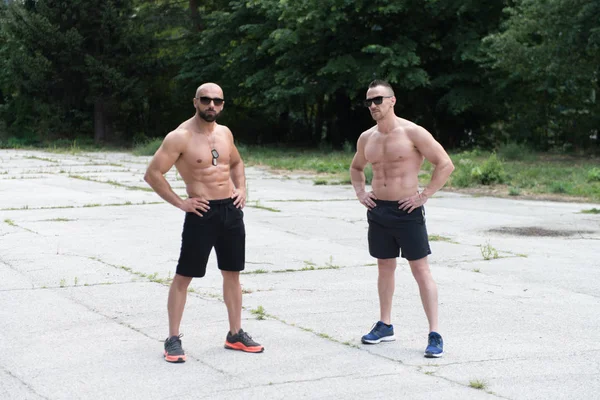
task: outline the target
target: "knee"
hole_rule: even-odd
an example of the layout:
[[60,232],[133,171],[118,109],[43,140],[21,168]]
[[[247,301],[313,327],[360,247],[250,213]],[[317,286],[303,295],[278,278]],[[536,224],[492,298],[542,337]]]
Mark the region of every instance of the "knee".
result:
[[413,275],[419,286],[430,287],[435,284],[435,283],[431,274],[429,270],[423,270],[425,271],[413,272]]
[[239,283],[239,279],[240,273],[236,271],[221,271],[223,278],[225,283],[230,283],[234,284]]
[[187,291],[188,286],[191,282],[192,278],[176,274],[171,284],[172,287],[179,291]]
[[378,262],[379,273],[387,274],[394,273],[396,268],[396,259],[379,259]]

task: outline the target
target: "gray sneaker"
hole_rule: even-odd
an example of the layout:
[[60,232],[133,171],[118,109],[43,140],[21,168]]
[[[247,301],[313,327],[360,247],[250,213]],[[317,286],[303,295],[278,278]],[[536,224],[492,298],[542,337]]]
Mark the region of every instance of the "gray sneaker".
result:
[[182,333],[178,336],[172,336],[166,339],[164,343],[164,357],[167,362],[176,363],[182,363],[186,361],[186,357],[182,345],[181,341]]

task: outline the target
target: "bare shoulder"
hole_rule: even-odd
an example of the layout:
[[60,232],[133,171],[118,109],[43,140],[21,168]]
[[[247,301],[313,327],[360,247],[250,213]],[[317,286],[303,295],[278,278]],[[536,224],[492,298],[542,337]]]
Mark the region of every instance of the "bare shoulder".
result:
[[168,149],[174,150],[176,149],[182,152],[186,145],[191,135],[191,132],[183,126],[179,126],[179,127],[172,131],[167,134],[163,141],[162,146]]
[[220,131],[225,136],[231,139],[233,139],[233,135],[231,131],[227,126],[223,125],[218,125],[218,127]]
[[402,124],[402,127],[407,136],[411,141],[415,143],[432,140],[433,137],[430,132],[423,127],[415,123],[404,120],[407,122]]
[[376,125],[361,133],[358,140],[361,141],[365,141],[369,139],[377,129],[377,125]]
[[180,126],[166,135],[165,139],[174,140],[183,140],[188,139],[191,133],[187,128],[183,127]]

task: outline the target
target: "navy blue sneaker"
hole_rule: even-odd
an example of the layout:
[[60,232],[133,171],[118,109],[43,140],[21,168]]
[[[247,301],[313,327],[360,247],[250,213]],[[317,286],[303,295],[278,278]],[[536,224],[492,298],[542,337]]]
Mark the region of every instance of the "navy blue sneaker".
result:
[[436,332],[430,332],[428,339],[428,345],[424,353],[424,357],[429,358],[438,358],[442,357],[443,353],[443,340],[440,334]]
[[394,341],[395,339],[393,328],[393,325],[388,325],[382,322],[383,321],[378,321],[374,326],[370,332],[362,337],[362,343],[367,344],[375,344],[379,343],[383,341]]

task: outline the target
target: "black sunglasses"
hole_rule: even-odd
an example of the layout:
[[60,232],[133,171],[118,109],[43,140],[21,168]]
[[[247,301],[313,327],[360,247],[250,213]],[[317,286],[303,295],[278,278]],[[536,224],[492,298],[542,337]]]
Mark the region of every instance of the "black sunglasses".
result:
[[224,99],[220,98],[213,98],[202,96],[203,97],[195,98],[199,100],[202,105],[210,105],[211,101],[213,102],[215,106],[220,106],[224,103]]
[[365,107],[370,107],[373,102],[376,105],[381,105],[383,101],[384,98],[390,98],[395,96],[377,96],[372,98],[367,98],[364,102]]
[[217,160],[219,156],[219,154],[216,149],[213,148],[211,151],[212,157],[212,164],[213,166],[217,166]]

